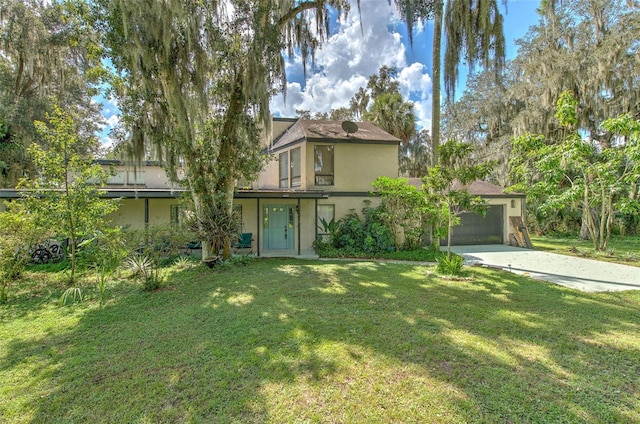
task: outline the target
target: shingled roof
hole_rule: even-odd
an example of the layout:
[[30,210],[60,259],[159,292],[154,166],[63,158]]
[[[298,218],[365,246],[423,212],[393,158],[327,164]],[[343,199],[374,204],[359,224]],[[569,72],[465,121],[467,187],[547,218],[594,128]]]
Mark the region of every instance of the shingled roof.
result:
[[308,120],[300,119],[278,138],[274,142],[271,147],[272,150],[279,149],[294,143],[305,140],[309,142],[354,143],[389,143],[398,144],[402,141],[371,123],[367,122],[357,122],[358,132],[347,134],[343,128],[341,121],[316,120]]
[[[466,188],[470,194],[477,196],[494,197],[520,197],[525,196],[521,193],[506,193],[502,187],[488,182],[477,180],[465,186],[458,182],[454,182],[453,187],[454,190],[459,190],[463,188]],[[421,189],[422,184],[422,180],[419,178],[409,178],[409,184]]]

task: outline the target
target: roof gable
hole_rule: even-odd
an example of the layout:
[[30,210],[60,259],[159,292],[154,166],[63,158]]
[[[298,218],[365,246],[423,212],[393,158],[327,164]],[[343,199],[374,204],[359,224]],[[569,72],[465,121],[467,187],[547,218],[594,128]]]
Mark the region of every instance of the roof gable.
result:
[[374,125],[368,122],[357,122],[358,132],[347,134],[343,128],[341,121],[316,120],[306,120],[300,119],[272,143],[271,149],[276,150],[301,141],[314,142],[349,143],[380,144],[380,143],[399,144],[401,140]]

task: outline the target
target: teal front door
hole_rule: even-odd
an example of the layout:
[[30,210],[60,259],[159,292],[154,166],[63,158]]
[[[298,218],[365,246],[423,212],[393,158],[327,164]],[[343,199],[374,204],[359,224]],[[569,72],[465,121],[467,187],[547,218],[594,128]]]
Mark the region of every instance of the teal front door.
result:
[[294,249],[295,245],[294,207],[287,205],[270,205],[263,208],[263,220],[264,250],[275,250]]

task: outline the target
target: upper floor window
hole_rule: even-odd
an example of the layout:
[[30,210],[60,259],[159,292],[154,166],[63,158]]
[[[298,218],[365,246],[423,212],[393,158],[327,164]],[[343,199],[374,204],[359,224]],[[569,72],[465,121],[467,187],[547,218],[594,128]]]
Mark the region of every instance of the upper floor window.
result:
[[291,187],[299,187],[301,184],[301,148],[295,148],[290,151],[290,159],[291,181]]
[[139,170],[135,171],[127,171],[127,181],[129,185],[144,185],[145,183],[145,171],[142,171]]
[[126,184],[125,183],[125,172],[123,171],[116,171],[114,174],[109,176],[107,180],[107,184],[122,185]]
[[334,145],[316,145],[314,148],[314,158],[315,180],[315,185],[324,186],[334,185]]
[[289,179],[288,152],[284,152],[279,155],[279,182],[280,180],[279,187],[282,188],[287,188],[289,185]]
[[281,153],[279,156],[279,188],[298,187],[301,185],[301,148],[296,148],[289,151]]

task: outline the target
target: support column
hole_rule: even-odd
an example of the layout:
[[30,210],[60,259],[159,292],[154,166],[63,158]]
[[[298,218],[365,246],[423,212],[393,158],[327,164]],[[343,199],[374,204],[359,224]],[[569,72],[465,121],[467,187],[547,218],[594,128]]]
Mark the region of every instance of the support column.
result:
[[297,242],[298,246],[297,252],[298,250],[298,256],[302,255],[301,254],[301,224],[300,220],[301,214],[301,201],[299,197],[297,200],[297,208],[296,206],[297,214],[297,225],[298,229],[297,234]]
[[260,256],[261,228],[261,221],[260,216],[261,212],[260,199],[258,198],[256,199],[257,203],[257,233],[256,238],[257,248],[256,252],[258,257]]

